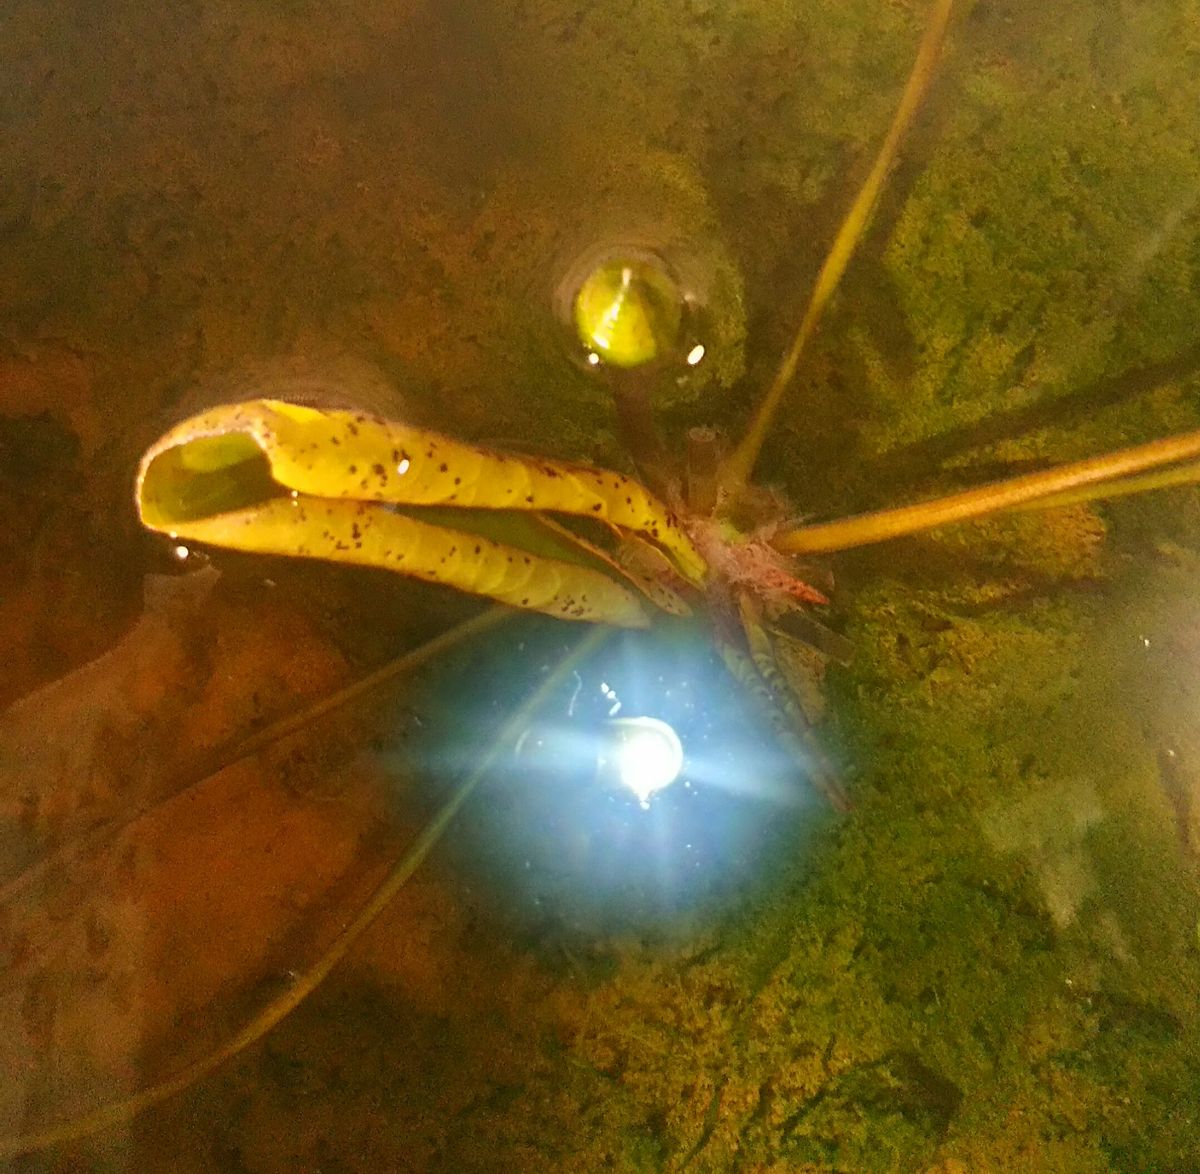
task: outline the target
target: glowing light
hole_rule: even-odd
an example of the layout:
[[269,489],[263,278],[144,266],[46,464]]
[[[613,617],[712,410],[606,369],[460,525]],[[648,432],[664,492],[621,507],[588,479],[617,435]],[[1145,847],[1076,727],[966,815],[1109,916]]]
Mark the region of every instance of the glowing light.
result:
[[611,704],[607,716],[612,719],[621,711],[622,704],[615,690],[610,687],[607,683],[602,681],[600,684],[600,691]]
[[703,344],[695,344],[688,353],[686,357],[686,363],[690,366],[695,366],[701,362],[706,352],[705,348]]
[[683,767],[684,756],[681,742],[675,730],[663,720],[649,717],[613,719],[610,724],[616,731],[614,761],[619,781],[636,796],[643,808],[648,808],[650,797],[675,781]]
[[175,558],[181,562],[186,560],[190,554],[189,548],[184,545],[177,545],[172,548],[172,553]]
[[409,470],[411,462],[409,458],[406,457],[401,460],[397,466],[397,470],[398,474],[403,475]]
[[601,358],[599,354],[593,351],[587,354],[587,363],[592,366],[598,366],[601,362]]

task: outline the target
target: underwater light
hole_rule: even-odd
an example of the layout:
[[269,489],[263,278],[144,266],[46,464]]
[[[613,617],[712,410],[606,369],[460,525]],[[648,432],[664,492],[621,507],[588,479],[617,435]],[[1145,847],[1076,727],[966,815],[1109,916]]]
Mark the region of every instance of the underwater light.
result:
[[[496,900],[499,917],[516,916],[534,932],[595,937],[645,931],[676,933],[680,926],[743,898],[748,885],[758,880],[775,843],[792,852],[813,798],[800,783],[795,760],[771,739],[772,729],[749,704],[697,627],[664,625],[655,630],[613,636],[558,683],[538,712],[525,721],[493,771],[489,801],[466,805],[445,851],[472,879],[472,893]],[[494,730],[500,699],[537,689],[564,648],[564,637],[547,621],[502,634],[480,654],[456,659],[437,676],[418,725],[406,722],[388,748],[389,771],[422,799],[445,794],[452,776],[471,770],[480,752],[480,731]]]
[[673,783],[683,769],[684,757],[682,744],[676,731],[666,722],[653,717],[614,718],[608,723],[614,730],[613,764],[620,782],[637,797],[642,807],[647,808],[652,795]]

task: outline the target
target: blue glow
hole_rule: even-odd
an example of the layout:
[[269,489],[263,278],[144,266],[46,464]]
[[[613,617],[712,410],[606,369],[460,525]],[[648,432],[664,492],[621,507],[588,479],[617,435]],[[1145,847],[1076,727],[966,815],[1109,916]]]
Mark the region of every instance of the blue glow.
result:
[[[652,632],[617,636],[562,683],[449,832],[442,849],[461,871],[472,892],[493,902],[502,916],[587,934],[666,926],[679,917],[742,899],[756,878],[768,875],[774,850],[793,860],[813,800],[802,771],[727,672],[704,634],[683,624]],[[469,764],[508,711],[546,674],[568,645],[559,627],[524,626],[519,642],[497,640],[442,670],[440,684],[422,700],[420,728],[403,739],[397,772],[406,780],[402,801],[433,805]]]

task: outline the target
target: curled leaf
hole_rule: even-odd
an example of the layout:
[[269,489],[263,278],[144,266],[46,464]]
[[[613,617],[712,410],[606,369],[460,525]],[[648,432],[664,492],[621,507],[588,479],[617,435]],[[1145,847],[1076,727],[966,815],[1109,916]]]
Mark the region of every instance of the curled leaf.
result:
[[657,543],[687,582],[702,582],[706,565],[667,508],[634,480],[607,470],[494,452],[360,412],[318,409],[277,400],[258,400],[216,408],[178,424],[145,453],[138,472],[136,495],[142,523],[159,532],[228,548],[382,567],[555,616],[633,627],[648,624],[647,597],[600,552],[562,528],[540,537],[530,528],[531,515],[544,511],[591,518]]

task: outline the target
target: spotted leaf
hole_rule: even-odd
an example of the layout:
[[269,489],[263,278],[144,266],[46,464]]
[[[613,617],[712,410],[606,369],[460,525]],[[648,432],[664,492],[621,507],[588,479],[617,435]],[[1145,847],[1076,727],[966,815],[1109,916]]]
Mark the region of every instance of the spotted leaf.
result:
[[494,452],[355,411],[318,409],[277,400],[258,400],[216,408],[178,424],[146,452],[139,469],[136,498],[142,520],[149,528],[182,538],[235,549],[382,567],[551,615],[628,626],[645,626],[648,601],[663,604],[598,550],[563,528],[532,524],[541,512],[587,517],[658,544],[686,582],[701,583],[706,566],[667,508],[631,478],[601,469]]

